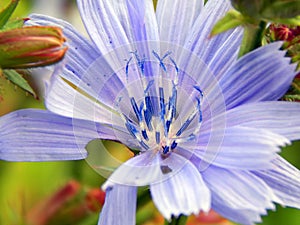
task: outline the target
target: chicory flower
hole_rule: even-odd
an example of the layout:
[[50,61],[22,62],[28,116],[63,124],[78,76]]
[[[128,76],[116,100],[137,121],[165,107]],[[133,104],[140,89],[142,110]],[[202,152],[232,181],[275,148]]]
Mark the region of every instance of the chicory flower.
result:
[[69,50],[63,62],[56,69],[49,84],[45,100],[47,110],[30,109],[17,111],[0,118],[0,157],[5,160],[21,161],[73,160],[86,158],[88,154],[85,149],[86,144],[94,138],[116,140],[140,153],[118,167],[103,186],[106,191],[106,199],[98,225],[134,225],[135,221],[137,190],[139,186],[149,186],[154,203],[165,218],[170,219],[174,216],[194,214],[212,209],[227,218],[242,224],[252,224],[261,220],[260,216],[266,214],[266,210],[275,208],[274,203],[300,208],[300,172],[278,155],[280,147],[300,138],[300,104],[293,102],[281,102],[277,101],[288,89],[296,73],[295,67],[280,49],[282,43],[278,42],[260,48],[238,59],[238,52],[243,30],[238,28],[210,38],[209,35],[213,26],[231,7],[229,1],[211,0],[204,6],[202,0],[159,0],[155,12],[152,0],[78,0],[78,6],[90,40],[81,35],[68,22],[41,15],[31,15],[32,24],[60,26],[68,40]]

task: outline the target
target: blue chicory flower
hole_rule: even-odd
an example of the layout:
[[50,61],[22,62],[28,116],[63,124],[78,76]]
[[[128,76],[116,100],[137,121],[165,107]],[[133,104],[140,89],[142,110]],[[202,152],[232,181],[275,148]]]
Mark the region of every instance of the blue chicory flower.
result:
[[103,186],[107,194],[98,225],[134,225],[138,187],[149,185],[153,201],[164,217],[170,220],[172,216],[195,214],[212,209],[229,219],[242,224],[251,224],[261,221],[260,216],[266,214],[266,210],[275,208],[274,203],[300,208],[300,172],[277,154],[282,146],[300,138],[300,103],[277,101],[288,89],[296,73],[295,67],[280,49],[281,43],[269,44],[237,59],[243,29],[238,28],[213,37],[209,36],[212,27],[231,7],[229,1],[219,0],[209,0],[205,7],[202,0],[159,0],[155,12],[152,0],[78,0],[79,9],[90,40],[81,35],[68,22],[41,15],[31,15],[31,24],[61,26],[69,43],[69,50],[64,61],[57,66],[50,81],[45,99],[47,110],[32,109],[18,110],[0,118],[0,159],[18,161],[73,160],[87,158],[85,147],[89,141],[98,138],[118,141],[140,152],[116,169]]

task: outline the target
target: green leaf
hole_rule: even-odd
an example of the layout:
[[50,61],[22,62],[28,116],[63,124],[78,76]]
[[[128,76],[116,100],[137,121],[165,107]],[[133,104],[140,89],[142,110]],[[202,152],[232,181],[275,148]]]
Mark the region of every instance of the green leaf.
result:
[[3,71],[6,78],[10,81],[24,90],[31,94],[35,97],[36,97],[36,93],[34,91],[28,83],[22,76],[22,75],[17,72],[18,71],[12,70],[5,70]]
[[13,13],[19,2],[19,0],[12,0],[10,4],[0,12],[0,28],[1,30],[4,26],[6,24]]
[[261,13],[262,17],[267,18],[271,20],[276,19],[276,18],[279,19],[291,18],[299,16],[300,12],[300,1],[298,0],[288,0],[286,1],[276,1],[267,5]]
[[213,36],[226,31],[234,28],[238,26],[242,25],[246,23],[246,21],[242,14],[235,10],[231,10],[221,19],[217,22],[212,30],[211,35],[212,36]]

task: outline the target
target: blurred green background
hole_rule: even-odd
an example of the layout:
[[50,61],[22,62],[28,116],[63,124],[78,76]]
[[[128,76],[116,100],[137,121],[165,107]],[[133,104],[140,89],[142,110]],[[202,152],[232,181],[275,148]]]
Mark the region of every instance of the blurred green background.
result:
[[[91,189],[100,187],[104,179],[88,166],[89,165],[84,160],[80,161],[47,162],[35,163],[20,163],[0,161],[0,225],[31,225],[24,222],[30,211],[39,204],[54,194],[58,190],[63,187],[71,180],[75,180],[79,182],[81,186],[81,193],[85,193]],[[76,7],[75,1],[63,1],[21,0],[14,17],[27,17],[29,13],[34,12],[49,14],[68,20],[80,29],[82,28]],[[36,99],[17,88],[2,77],[0,77],[0,96],[4,97],[0,102],[0,116],[12,111],[23,108],[43,108],[43,89],[39,87],[40,84],[32,77],[27,77],[36,89],[41,99]],[[278,207],[276,212],[269,212],[268,216],[264,217],[263,225],[297,225],[300,221],[300,211],[295,209]],[[97,223],[99,209],[90,211],[76,223],[62,222],[61,215],[57,215],[57,220],[54,219],[50,224],[65,225],[73,224],[76,225],[91,225]],[[138,215],[140,224],[156,224],[163,223],[157,214],[151,202]],[[283,150],[282,155],[295,166],[300,168],[300,141]],[[49,74],[48,70],[38,70],[38,76],[46,79]],[[79,194],[79,198],[68,204],[81,204],[84,198]],[[0,0],[0,10],[10,1],[7,0]],[[149,218],[155,218],[147,223],[143,221]],[[116,149],[116,146],[111,147]],[[67,204],[66,207],[71,207]]]

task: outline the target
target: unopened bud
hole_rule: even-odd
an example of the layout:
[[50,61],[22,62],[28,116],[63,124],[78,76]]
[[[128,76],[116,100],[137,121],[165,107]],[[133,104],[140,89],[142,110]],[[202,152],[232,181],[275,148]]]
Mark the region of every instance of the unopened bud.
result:
[[100,189],[96,188],[98,189],[91,189],[87,194],[85,198],[86,202],[86,204],[89,210],[96,212],[100,210],[104,203],[105,199],[105,192]]
[[0,67],[4,69],[20,69],[36,67],[42,66],[46,66],[57,62],[61,60],[64,56],[67,49],[64,45],[65,39],[62,34],[62,30],[60,28],[47,26],[33,26],[31,27],[26,27],[14,29],[6,31],[0,32]]

